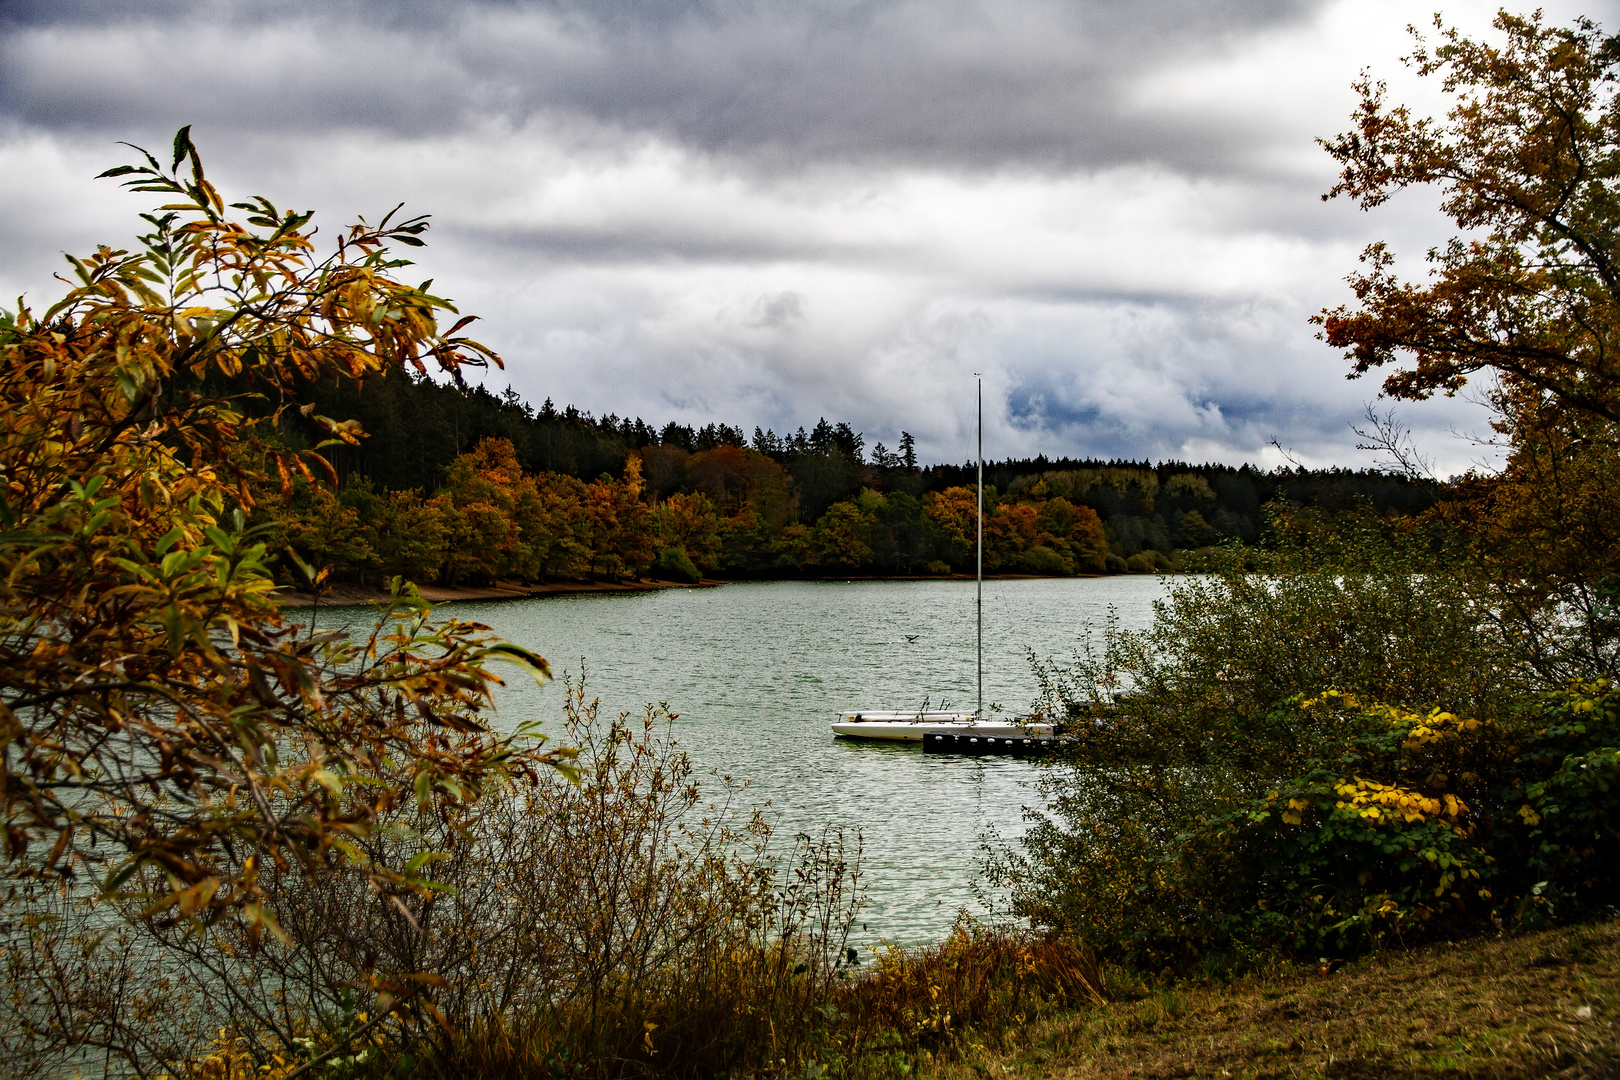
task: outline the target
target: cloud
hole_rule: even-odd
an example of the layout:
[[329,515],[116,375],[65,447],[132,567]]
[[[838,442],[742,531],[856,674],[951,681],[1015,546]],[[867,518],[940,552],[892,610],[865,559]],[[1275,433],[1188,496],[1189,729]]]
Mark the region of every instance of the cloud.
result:
[[176,115],[285,133],[361,129],[404,134],[450,134],[495,116],[518,127],[539,119],[588,141],[633,131],[729,158],[786,167],[834,160],[996,168],[1010,161],[1056,166],[1161,158],[1208,161],[1241,146],[1246,120],[1238,113],[1189,125],[1135,108],[1128,89],[1138,73],[1259,28],[1295,24],[1321,4],[1304,0],[1222,3],[1181,0],[1064,3],[1053,0],[897,0],[887,3],[809,0],[801,3],[453,3],[421,4],[167,3],[127,5],[111,20],[102,5],[25,5],[9,18],[1,54],[0,101],[20,121],[56,128],[163,127]]
[[[1348,298],[1341,280],[1369,239],[1391,238],[1405,265],[1448,233],[1430,195],[1409,194],[1370,216],[1317,199],[1334,174],[1312,139],[1345,127],[1354,73],[1370,64],[1407,99],[1436,100],[1397,65],[1411,8],[1395,1],[858,0],[550,3],[221,2],[13,3],[0,11],[0,294],[45,302],[60,251],[131,240],[136,202],[93,174],[128,157],[118,138],[158,146],[189,121],[216,180],[229,191],[316,209],[328,235],[354,214],[380,214],[401,199],[436,222],[419,271],[484,320],[478,333],[509,360],[495,384],[601,412],[787,428],[838,417],[891,444],[905,428],[930,460],[962,460],[972,444],[972,372],[984,372],[991,453],[1264,460],[1274,438],[1309,462],[1365,463],[1350,428],[1377,385],[1344,380],[1345,363],[1314,339],[1308,315]],[[1482,428],[1478,406],[1446,400],[1406,411],[1444,467],[1465,467],[1479,450],[1448,439],[1449,427]],[[1488,24],[1492,5],[1471,0],[1447,13],[1473,32]]]

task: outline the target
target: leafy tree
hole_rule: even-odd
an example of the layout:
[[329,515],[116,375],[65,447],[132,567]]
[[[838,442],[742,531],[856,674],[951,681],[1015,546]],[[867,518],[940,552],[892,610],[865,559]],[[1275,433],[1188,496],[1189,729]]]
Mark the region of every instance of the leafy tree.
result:
[[531,554],[532,564],[542,582],[554,576],[570,576],[578,573],[589,564],[590,550],[586,537],[581,534],[587,486],[571,476],[549,473],[539,478],[530,516],[520,517],[519,523],[524,543]]
[[638,575],[650,567],[654,559],[654,519],[649,509],[641,500],[643,489],[639,458],[632,456],[626,460],[625,475],[621,482],[606,475],[587,486],[582,500],[589,529],[590,573],[616,578],[626,575]]
[[745,503],[753,506],[763,520],[775,527],[785,524],[796,508],[792,490],[792,478],[782,466],[760,452],[728,444],[702,451],[692,456],[686,467],[687,479],[693,490],[707,495],[723,515],[735,514]]
[[1430,280],[1417,285],[1399,279],[1388,246],[1375,243],[1363,254],[1363,268],[1350,278],[1358,302],[1319,315],[1325,339],[1345,349],[1358,374],[1389,365],[1384,392],[1408,399],[1458,391],[1476,374],[1494,379],[1487,392],[1512,451],[1501,476],[1471,478],[1435,519],[1473,540],[1473,572],[1490,595],[1484,598],[1530,646],[1543,679],[1607,676],[1620,655],[1620,627],[1612,603],[1620,577],[1620,548],[1613,540],[1613,482],[1620,445],[1620,372],[1614,360],[1620,317],[1620,204],[1614,185],[1620,165],[1620,43],[1583,18],[1563,29],[1502,12],[1494,22],[1502,44],[1475,42],[1440,24],[1438,46],[1420,41],[1409,61],[1423,77],[1437,77],[1455,103],[1443,120],[1413,116],[1406,107],[1389,105],[1384,86],[1362,78],[1354,131],[1323,144],[1344,167],[1334,190],[1370,210],[1407,187],[1437,185],[1443,210],[1463,233],[1430,253]]
[[518,569],[520,532],[514,513],[517,498],[525,478],[511,442],[504,439],[485,439],[470,453],[459,456],[447,471],[445,493],[451,502],[446,524],[448,532],[443,577],[446,584],[456,585],[468,579],[487,583]]
[[877,522],[880,527],[881,539],[874,537],[874,546],[882,548],[881,556],[895,571],[910,574],[918,561],[926,557],[928,546],[927,530],[920,501],[905,491],[892,491],[882,497],[876,512]]
[[783,528],[769,544],[774,567],[784,570],[795,570],[815,564],[812,543],[813,536],[810,527],[796,522]]
[[[18,873],[95,880],[104,892],[143,891],[155,912],[214,918],[234,909],[265,926],[260,869],[272,865],[316,872],[334,860],[352,862],[395,904],[427,889],[424,858],[399,866],[366,858],[358,845],[390,808],[414,803],[454,824],[486,790],[553,758],[488,729],[494,660],[511,659],[543,674],[545,661],[453,620],[435,625],[411,590],[397,590],[374,632],[356,639],[285,624],[272,592],[271,552],[244,524],[259,476],[233,451],[244,437],[299,414],[345,445],[362,437],[353,422],[318,415],[299,390],[337,372],[352,378],[431,363],[446,373],[497,361],[488,350],[437,322],[451,302],[400,281],[390,245],[420,246],[425,218],[357,223],[318,257],[307,213],[279,210],[262,196],[226,206],[182,128],[167,167],[152,156],[105,173],[164,201],[133,252],[104,247],[71,263],[70,291],[39,317],[25,309],[0,321],[0,783],[6,858]],[[296,479],[334,478],[318,454],[268,449],[265,468],[289,497]]]
[[639,452],[645,482],[650,498],[660,500],[683,489],[687,483],[687,465],[692,455],[678,446],[666,444],[646,447]]
[[1177,538],[1182,547],[1195,548],[1211,543],[1215,537],[1215,533],[1203,516],[1196,510],[1188,510],[1181,518],[1177,525]]
[[1060,496],[1046,500],[1041,504],[1038,513],[1038,523],[1044,534],[1054,539],[1045,542],[1056,551],[1066,548],[1074,570],[1097,572],[1104,569],[1108,548],[1107,537],[1102,523],[1095,512],[1088,507],[1075,505]]
[[702,492],[689,495],[677,493],[659,505],[653,512],[660,548],[677,548],[698,568],[715,569],[720,551],[719,517],[714,505]]
[[386,511],[375,542],[383,574],[414,582],[426,583],[434,580],[444,562],[447,535],[444,511],[448,500],[443,498],[425,500],[415,491],[398,491],[389,493]]
[[922,501],[924,516],[935,534],[935,550],[940,559],[954,566],[965,565],[971,558],[977,542],[977,494],[965,487],[952,487],[937,493],[929,493]]
[[1429,252],[1430,281],[1418,285],[1400,280],[1388,245],[1376,242],[1362,254],[1363,269],[1349,279],[1358,301],[1318,316],[1327,342],[1346,349],[1356,374],[1411,359],[1385,379],[1384,392],[1408,399],[1458,391],[1473,373],[1488,372],[1502,380],[1502,403],[1530,414],[1570,408],[1620,422],[1620,369],[1613,360],[1620,319],[1620,199],[1613,182],[1620,169],[1619,43],[1583,18],[1569,28],[1544,27],[1538,13],[1524,18],[1502,12],[1494,22],[1505,44],[1474,42],[1436,20],[1441,42],[1432,48],[1420,37],[1408,61],[1421,76],[1437,77],[1455,103],[1442,122],[1387,103],[1385,85],[1364,77],[1355,84],[1361,97],[1353,131],[1323,143],[1344,169],[1329,197],[1344,195],[1370,210],[1409,186],[1439,185],[1442,209],[1465,234]]
[[1038,529],[1036,509],[1029,504],[1018,503],[996,507],[985,522],[985,564],[987,570],[1015,568],[1021,566],[1025,553],[1035,546]]
[[738,512],[720,522],[717,532],[721,550],[720,567],[727,572],[744,574],[771,570],[774,566],[776,553],[772,548],[773,536],[753,506],[745,504]]
[[823,565],[854,570],[869,565],[874,557],[870,542],[874,520],[871,514],[852,501],[842,501],[833,505],[816,524],[813,543],[817,559]]
[[327,487],[302,485],[303,489],[285,533],[286,541],[314,566],[338,564],[355,572],[363,584],[366,572],[380,566],[381,560],[375,549],[377,517],[363,517],[360,511]]

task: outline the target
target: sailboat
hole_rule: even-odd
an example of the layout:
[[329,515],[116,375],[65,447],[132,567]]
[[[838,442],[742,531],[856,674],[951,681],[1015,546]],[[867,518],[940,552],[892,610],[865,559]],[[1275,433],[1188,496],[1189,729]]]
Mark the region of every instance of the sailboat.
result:
[[927,749],[975,752],[1029,749],[1033,744],[1050,741],[1055,735],[1055,726],[1040,717],[1029,716],[990,720],[984,714],[983,665],[982,649],[983,625],[982,621],[984,501],[982,413],[982,376],[977,383],[977,541],[975,609],[976,613],[977,707],[973,712],[918,709],[914,711],[854,710],[842,712],[831,726],[835,736],[843,739],[924,744]]

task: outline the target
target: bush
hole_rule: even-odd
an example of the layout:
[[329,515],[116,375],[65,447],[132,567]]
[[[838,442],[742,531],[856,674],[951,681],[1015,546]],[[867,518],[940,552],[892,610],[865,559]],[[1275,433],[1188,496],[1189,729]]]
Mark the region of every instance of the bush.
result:
[[1145,552],[1154,559],[1156,569],[1161,571],[1178,572],[1184,568],[1184,559],[1179,552],[1166,552],[1155,550]]
[[313,877],[267,865],[262,880],[285,939],[250,936],[239,923],[130,922],[108,934],[110,900],[23,885],[0,920],[0,993],[20,1008],[0,1016],[0,1073],[68,1070],[90,1046],[148,1074],[276,1077],[330,1049],[336,1056],[325,1075],[608,1078],[909,1073],[925,1053],[950,1057],[976,1044],[1017,1038],[1028,1021],[1099,995],[1096,957],[1074,944],[963,921],[945,942],[923,950],[879,949],[869,965],[847,939],[863,901],[860,839],[833,828],[777,852],[762,817],[738,805],[743,790],[725,781],[705,792],[670,737],[672,717],[660,709],[607,720],[576,686],[567,702],[567,737],[580,747],[578,784],[548,773],[533,787],[486,800],[484,817],[469,827],[406,808],[363,846],[376,861],[432,869],[429,897],[385,896],[353,870]]
[[1104,569],[1106,573],[1114,574],[1127,572],[1130,568],[1126,560],[1115,554],[1111,553],[1105,557],[1104,564]]
[[[1277,911],[1284,876],[1315,883],[1326,870],[1296,871],[1311,862],[1303,848],[1262,872],[1255,861],[1270,841],[1245,848],[1247,814],[1291,812],[1287,799],[1319,800],[1360,778],[1432,798],[1454,793],[1470,804],[1471,790],[1412,787],[1406,766],[1391,762],[1327,775],[1373,731],[1354,710],[1303,710],[1293,703],[1330,686],[1361,701],[1398,703],[1404,717],[1447,704],[1459,715],[1482,718],[1493,733],[1522,711],[1530,669],[1463,577],[1372,531],[1345,551],[1314,550],[1313,560],[1269,558],[1267,575],[1242,571],[1254,552],[1230,552],[1218,574],[1178,580],[1146,632],[1106,634],[1100,649],[1088,643],[1067,667],[1040,661],[1041,710],[1069,721],[1069,751],[1049,764],[1042,783],[1047,806],[1026,835],[1022,853],[1001,852],[992,867],[1011,888],[1017,914],[1092,943],[1108,954],[1153,966],[1303,941],[1345,920],[1353,898],[1326,892],[1314,923],[1293,907],[1286,931],[1253,915],[1262,899]],[[1462,838],[1448,840],[1436,833],[1413,850],[1452,854],[1462,867],[1479,868]],[[1372,923],[1333,929],[1348,946],[1377,936]],[[1359,857],[1337,848],[1321,857],[1334,866],[1355,866]],[[1363,887],[1368,898],[1387,890],[1376,872]],[[1406,916],[1400,924],[1438,928],[1442,920]],[[1348,839],[1347,820],[1335,820],[1333,836]],[[1387,838],[1366,836],[1366,854]],[[1432,832],[1437,814],[1423,814]]]
[[1154,553],[1144,551],[1131,556],[1125,562],[1128,571],[1134,573],[1154,573],[1158,567],[1158,563]]
[[1606,909],[1619,897],[1620,817],[1612,793],[1620,778],[1620,693],[1603,683],[1576,686],[1538,698],[1504,719],[1474,720],[1435,710],[1422,714],[1330,693],[1289,703],[1292,722],[1338,729],[1339,737],[1273,790],[1212,815],[1184,834],[1160,881],[1198,886],[1201,916],[1186,920],[1218,948],[1236,941],[1278,945],[1297,952],[1352,951],[1394,936],[1402,940],[1489,925],[1532,925]]
[[701,573],[683,549],[676,547],[667,547],[660,550],[652,567],[652,574],[654,579],[692,584],[701,582]]
[[388,1017],[365,1041],[396,1064],[425,1056],[450,1075],[545,1075],[560,1062],[570,1075],[709,1075],[768,1065],[765,1054],[799,1060],[811,1050],[824,1021],[818,1010],[848,960],[846,935],[863,899],[858,840],[834,828],[778,856],[769,849],[770,830],[758,815],[737,806],[729,783],[707,801],[670,737],[670,715],[660,710],[598,722],[595,704],[572,686],[567,705],[567,736],[580,747],[578,782],[543,773],[531,787],[488,798],[474,824],[405,806],[360,846],[373,863],[432,874],[432,887],[419,896],[382,893],[342,863],[317,877],[269,863],[258,871],[282,939],[250,933],[245,924],[134,920],[102,950],[86,946],[114,910],[128,918],[141,906],[36,889],[0,919],[0,990],[48,1025],[0,1024],[0,1065],[71,1061],[87,1039],[145,1070],[191,1075],[186,1065],[218,1051],[212,1034],[224,1030],[233,1057],[260,1063],[301,1059],[351,1037],[368,1017]]
[[1019,556],[1019,564],[1021,568],[1033,573],[1051,576],[1067,576],[1072,574],[1073,570],[1066,559],[1051,548],[1041,545],[1035,545]]

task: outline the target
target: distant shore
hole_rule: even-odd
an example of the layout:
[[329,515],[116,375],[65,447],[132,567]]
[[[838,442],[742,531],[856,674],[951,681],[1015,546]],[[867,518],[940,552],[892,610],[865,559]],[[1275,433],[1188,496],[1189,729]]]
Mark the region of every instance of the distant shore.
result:
[[[628,593],[670,589],[715,587],[725,582],[711,580],[689,583],[638,579],[624,582],[562,582],[539,584],[500,582],[487,586],[469,587],[419,586],[422,598],[433,604],[456,602],[524,599],[539,596],[600,593]],[[358,606],[389,601],[389,593],[341,583],[319,597],[320,606]],[[277,590],[276,597],[284,607],[311,607],[318,599],[311,593],[288,589]]]
[[[695,584],[648,579],[637,579],[623,582],[560,582],[541,584],[498,582],[489,586],[463,587],[421,586],[418,592],[431,604],[477,601],[511,600],[554,595],[643,592],[670,589],[710,588],[734,582],[723,580],[705,579]],[[383,590],[368,589],[350,584],[335,585],[319,598],[320,606],[360,606],[387,601],[390,595]],[[845,574],[822,577],[796,577],[776,579],[735,579],[739,581],[779,580],[788,581],[916,581],[975,580],[972,574],[928,575],[876,575]],[[316,596],[307,592],[281,588],[276,595],[282,606],[295,608],[315,606]],[[1048,575],[1014,574],[985,574],[985,581],[1039,579]],[[1096,574],[1075,574],[1072,578],[1090,578],[1108,576]]]

